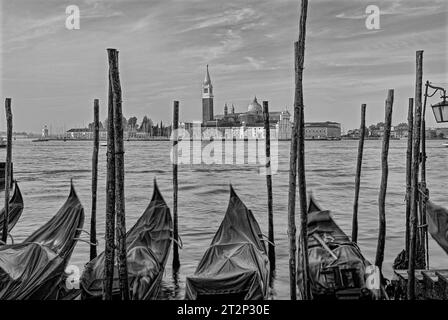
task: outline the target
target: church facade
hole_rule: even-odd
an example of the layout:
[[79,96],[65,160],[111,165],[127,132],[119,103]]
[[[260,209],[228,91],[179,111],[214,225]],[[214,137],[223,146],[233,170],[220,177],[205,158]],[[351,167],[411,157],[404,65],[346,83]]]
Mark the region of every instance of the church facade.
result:
[[[208,64],[207,66],[206,75],[202,85],[202,127],[210,130],[203,130],[209,133],[215,131],[216,135],[220,135],[224,138],[249,139],[251,138],[264,139],[264,130],[263,109],[256,97],[249,103],[245,112],[235,112],[235,106],[225,103],[223,110],[223,114],[214,115],[213,88],[209,71]],[[272,111],[269,114],[271,130],[271,138],[285,140],[291,139],[292,126],[290,113],[286,110],[280,112]],[[207,139],[216,137],[204,137]]]

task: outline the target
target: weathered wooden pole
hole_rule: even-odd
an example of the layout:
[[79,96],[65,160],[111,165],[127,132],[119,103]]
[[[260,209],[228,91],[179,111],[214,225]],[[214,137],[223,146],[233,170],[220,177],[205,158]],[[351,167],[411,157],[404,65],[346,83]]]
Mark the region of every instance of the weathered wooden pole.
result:
[[424,193],[420,195],[421,202],[420,205],[420,228],[421,232],[420,239],[421,239],[420,248],[419,252],[422,252],[425,256],[425,265],[427,270],[429,267],[428,228],[426,218],[426,201],[425,197],[427,193],[426,182],[426,158],[427,160],[426,151],[426,124],[425,120],[426,112],[426,107],[428,92],[428,81],[425,87],[424,102],[422,106],[421,131],[421,191]]
[[[289,182],[288,203],[288,227],[289,249],[289,263],[290,285],[290,296],[291,300],[297,300],[296,281],[296,265],[297,267],[296,258],[297,247],[296,240],[296,225],[295,218],[296,196],[297,172],[298,141],[297,136],[298,138],[299,114],[300,112],[295,100],[294,104],[294,119],[291,136],[290,157]],[[295,82],[297,86],[298,50],[297,42],[294,43],[295,55]],[[297,92],[295,99],[297,101]]]
[[362,164],[363,152],[365,136],[365,124],[366,104],[361,104],[361,116],[360,135],[358,149],[358,153],[356,173],[355,182],[355,196],[353,208],[352,231],[352,241],[357,243],[358,233],[358,202],[359,198],[360,184]]
[[9,222],[9,200],[11,180],[11,173],[12,151],[12,134],[13,130],[12,129],[13,123],[11,107],[11,98],[6,98],[5,103],[5,107],[7,126],[7,148],[6,152],[5,175],[5,204],[4,208],[5,208],[3,225],[2,236],[2,241],[5,245],[7,242]]
[[95,98],[94,103],[94,114],[93,137],[93,143],[92,168],[92,200],[90,232],[90,260],[93,260],[97,255],[97,249],[96,226],[96,217],[97,197],[98,163],[99,141],[99,100]]
[[298,141],[298,182],[299,194],[300,216],[300,224],[299,243],[301,244],[300,251],[302,256],[303,284],[303,300],[311,300],[311,295],[309,277],[308,248],[308,235],[307,226],[308,222],[307,211],[307,198],[305,172],[305,131],[304,112],[303,89],[303,75],[305,51],[306,25],[308,0],[302,0],[301,5],[301,12],[299,26],[299,40],[297,43],[297,56],[296,85],[295,89],[296,103],[295,108],[298,108],[299,120],[297,137]]
[[422,109],[422,87],[423,65],[423,51],[416,51],[416,76],[415,99],[415,108],[413,140],[412,179],[411,205],[410,224],[410,241],[409,250],[408,273],[408,278],[407,297],[410,301],[415,299],[415,261],[417,257],[417,227],[418,205],[419,194],[418,185],[420,154],[420,136]]
[[408,116],[408,139],[407,143],[406,164],[406,228],[405,241],[406,259],[409,259],[409,251],[410,229],[411,202],[412,194],[412,161],[413,127],[413,113],[414,99],[409,97]]
[[115,150],[114,127],[114,116],[113,103],[112,84],[109,76],[108,114],[107,131],[107,166],[106,189],[106,219],[105,242],[105,264],[104,273],[103,296],[103,300],[112,300],[114,270],[115,258]]
[[388,176],[388,157],[390,138],[391,133],[392,113],[394,98],[394,89],[389,89],[387,99],[385,105],[385,124],[383,140],[382,151],[382,173],[380,186],[379,199],[379,231],[377,248],[376,255],[375,264],[379,269],[382,275],[382,266],[384,258],[384,254],[386,233],[386,217],[385,204],[387,188]]
[[179,111],[179,101],[174,101],[173,106],[173,169],[173,229],[173,237],[175,241],[173,241],[173,271],[176,273],[180,266],[179,251],[178,241],[179,237],[178,232],[178,133]]
[[265,135],[265,141],[266,171],[267,192],[268,206],[268,237],[269,241],[268,252],[270,267],[271,272],[274,272],[276,267],[275,258],[274,233],[273,210],[272,182],[271,164],[270,143],[270,127],[269,112],[268,101],[263,101],[263,112]]
[[115,151],[115,180],[116,186],[115,190],[116,220],[116,226],[117,248],[119,281],[121,297],[122,300],[129,300],[129,290],[127,264],[126,243],[125,203],[124,184],[124,177],[125,173],[124,162],[124,155],[122,102],[122,93],[119,75],[118,52],[116,49],[108,49],[109,59],[110,75],[112,86],[114,117]]

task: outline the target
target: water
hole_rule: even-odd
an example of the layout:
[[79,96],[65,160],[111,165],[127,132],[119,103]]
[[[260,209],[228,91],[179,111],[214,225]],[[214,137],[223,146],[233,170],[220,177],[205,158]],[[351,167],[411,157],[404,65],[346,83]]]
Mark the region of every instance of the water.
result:
[[[267,203],[265,177],[258,174],[258,165],[179,165],[179,230],[184,246],[180,251],[181,267],[179,277],[175,282],[172,277],[170,257],[165,274],[161,299],[180,299],[184,297],[185,277],[192,274],[220,224],[227,207],[229,196],[229,182],[233,184],[237,193],[246,205],[252,210],[265,234],[267,234]],[[85,229],[89,229],[91,201],[91,172],[92,142],[80,141],[34,143],[24,140],[16,140],[13,147],[14,173],[24,196],[25,208],[22,216],[12,233],[16,243],[24,239],[56,213],[68,195],[70,178],[74,179],[75,186],[86,213]],[[351,234],[351,223],[354,189],[354,178],[358,141],[306,141],[307,188],[312,191],[323,208],[331,210],[336,221],[346,233]],[[161,191],[168,205],[172,206],[172,175],[170,157],[170,142],[125,142],[127,227],[131,227],[147,206],[153,191],[153,180],[156,176]],[[389,160],[389,181],[386,201],[387,233],[384,268],[386,276],[391,276],[393,259],[404,248],[405,175],[406,140],[391,141]],[[366,141],[365,146],[359,205],[359,244],[364,254],[370,261],[374,261],[378,235],[378,197],[381,173],[381,141]],[[275,299],[289,299],[287,215],[289,155],[289,142],[279,142],[279,170],[273,177],[273,187],[277,268],[273,294]],[[444,206],[448,206],[446,182],[448,182],[448,148],[442,148],[442,141],[427,141],[427,178],[432,200]],[[105,181],[106,175],[106,147],[100,147],[99,160],[98,210],[98,235],[100,243],[99,252],[104,249]],[[89,258],[89,246],[79,241],[70,263],[82,268]],[[430,239],[431,267],[447,267],[446,254]],[[5,151],[1,150],[0,159],[5,157]]]

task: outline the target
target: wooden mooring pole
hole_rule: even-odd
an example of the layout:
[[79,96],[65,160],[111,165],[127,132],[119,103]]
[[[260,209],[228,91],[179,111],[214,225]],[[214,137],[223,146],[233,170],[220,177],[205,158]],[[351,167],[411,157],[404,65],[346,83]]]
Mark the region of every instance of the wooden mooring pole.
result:
[[425,265],[426,269],[429,269],[429,253],[428,232],[428,228],[426,218],[426,197],[429,196],[429,192],[426,187],[426,158],[427,160],[426,151],[426,123],[425,119],[426,113],[426,107],[428,92],[428,85],[425,85],[424,102],[422,106],[421,131],[421,190],[423,194],[420,194],[420,231],[421,229],[420,237],[421,241],[420,246],[420,252],[422,252],[425,257]]
[[382,148],[382,173],[380,186],[379,199],[379,231],[377,248],[376,255],[375,264],[379,269],[382,276],[382,266],[384,258],[386,231],[386,214],[385,205],[388,177],[388,157],[390,138],[391,133],[392,113],[394,98],[394,90],[390,88],[385,105],[385,124]]
[[97,257],[97,249],[96,226],[96,219],[97,197],[98,163],[99,141],[99,100],[95,98],[94,103],[94,115],[93,138],[93,143],[92,168],[92,204],[91,213],[90,236],[90,261]]
[[353,208],[352,231],[352,241],[357,243],[358,233],[358,204],[360,188],[360,184],[362,165],[363,152],[365,136],[365,122],[366,108],[366,104],[361,104],[361,118],[360,133],[358,149],[357,166],[356,170],[355,185],[355,196]]
[[413,142],[412,177],[411,205],[410,222],[410,239],[409,250],[408,273],[408,279],[407,296],[408,300],[415,300],[415,264],[417,257],[417,223],[418,211],[419,189],[418,183],[420,154],[420,135],[422,111],[422,88],[423,66],[423,51],[416,51],[416,76],[415,99],[415,110],[413,134]]
[[5,103],[5,109],[7,125],[7,148],[6,152],[5,175],[5,196],[4,217],[2,235],[2,241],[5,245],[7,242],[9,222],[9,202],[11,179],[11,173],[12,151],[12,129],[13,123],[11,107],[11,98],[6,98]]
[[406,164],[406,226],[405,241],[406,259],[409,259],[409,252],[410,230],[410,221],[411,209],[412,187],[412,161],[413,127],[413,123],[414,119],[413,114],[414,99],[409,97],[408,116],[408,139],[407,143]]
[[269,242],[268,251],[270,266],[271,275],[275,270],[276,266],[275,257],[274,234],[273,209],[272,181],[271,164],[270,139],[270,127],[269,110],[268,101],[263,101],[263,112],[265,135],[265,149],[266,165],[265,163],[266,171],[266,175],[268,207],[268,238]]
[[103,300],[112,300],[115,254],[115,150],[114,127],[114,116],[113,103],[112,84],[109,76],[108,114],[107,131],[107,166],[106,189],[106,219],[105,242],[105,264],[104,273],[103,296]]
[[[289,182],[288,203],[288,227],[289,249],[289,265],[290,287],[290,296],[291,300],[297,300],[297,296],[296,283],[297,283],[296,272],[297,265],[296,260],[296,253],[297,249],[296,238],[296,225],[295,218],[296,196],[297,173],[298,139],[299,113],[300,111],[295,101],[294,106],[294,119],[291,136],[290,157]],[[295,53],[296,85],[297,83],[297,69],[298,65],[297,61],[298,51],[298,47],[297,42],[294,43]]]
[[124,186],[124,155],[122,102],[122,94],[119,74],[118,51],[115,49],[108,49],[110,72],[109,76],[111,80],[112,87],[114,114],[115,153],[115,180],[116,186],[115,190],[116,212],[116,229],[117,245],[118,267],[119,280],[121,300],[129,300],[129,290],[127,264],[126,243],[125,203]]
[[308,0],[302,0],[301,5],[301,12],[299,26],[299,40],[297,43],[297,54],[296,58],[297,62],[296,74],[295,99],[295,106],[298,110],[298,132],[297,136],[298,142],[298,182],[299,194],[300,216],[300,228],[299,239],[302,265],[303,275],[303,300],[311,300],[311,295],[309,277],[308,248],[308,237],[307,226],[308,222],[307,211],[307,198],[305,172],[305,131],[304,112],[303,89],[303,75],[305,51],[306,25],[307,16]]
[[173,106],[173,169],[173,230],[173,237],[175,241],[173,241],[173,271],[177,272],[180,266],[179,251],[179,247],[178,240],[179,242],[178,227],[178,137],[179,107],[179,101],[174,101]]

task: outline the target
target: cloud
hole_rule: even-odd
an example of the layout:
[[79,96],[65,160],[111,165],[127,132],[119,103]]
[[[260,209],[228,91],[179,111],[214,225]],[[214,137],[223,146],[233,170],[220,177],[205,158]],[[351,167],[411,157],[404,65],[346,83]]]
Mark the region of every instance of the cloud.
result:
[[252,66],[256,69],[259,70],[264,66],[264,61],[256,59],[252,57],[245,57],[245,58],[250,64]]
[[181,31],[183,32],[187,32],[200,29],[222,26],[220,27],[228,27],[230,26],[235,27],[240,24],[242,24],[241,29],[248,29],[256,26],[260,24],[253,22],[261,18],[261,15],[251,8],[242,8],[240,9],[232,9],[217,13],[212,14],[205,17],[196,17],[192,19],[187,20],[187,22],[195,23],[193,25]]
[[207,43],[203,46],[186,48],[181,51],[181,55],[184,55],[190,57],[200,58],[203,60],[210,61],[232,53],[243,47],[244,42],[240,33],[229,29],[224,34],[220,34],[216,35],[216,38],[223,38],[216,43]]

